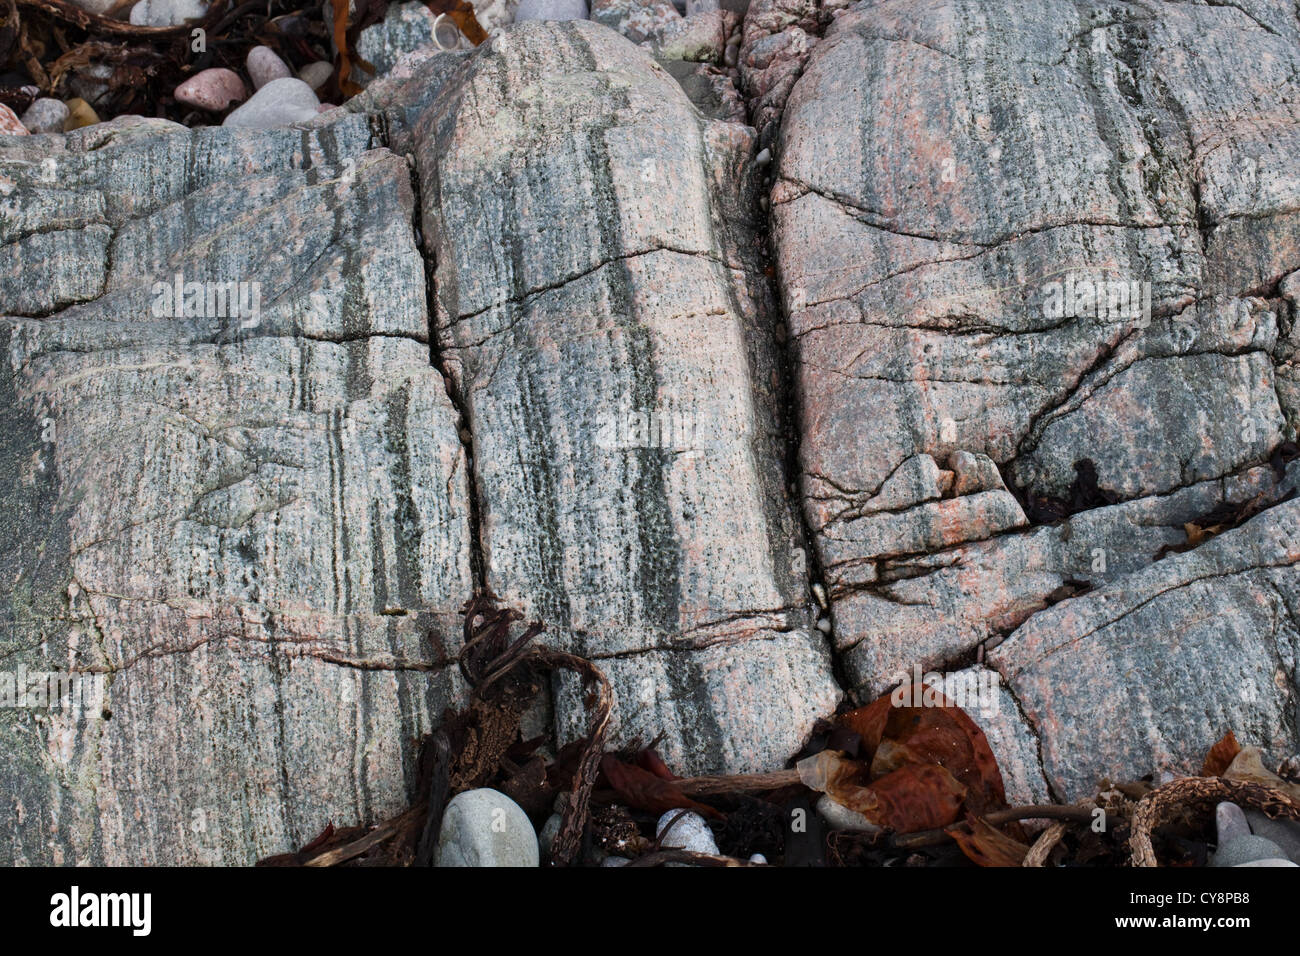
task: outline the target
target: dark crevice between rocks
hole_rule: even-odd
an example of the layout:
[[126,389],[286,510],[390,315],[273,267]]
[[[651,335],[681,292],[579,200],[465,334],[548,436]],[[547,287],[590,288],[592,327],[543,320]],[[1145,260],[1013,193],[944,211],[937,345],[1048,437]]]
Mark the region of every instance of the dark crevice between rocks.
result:
[[1046,767],[1043,744],[1043,735],[1037,723],[1030,717],[1012,683],[1002,669],[993,664],[987,664],[999,674],[1001,687],[1005,690],[1015,707],[1022,724],[1033,737],[1038,768],[1048,790],[1049,796],[1052,802],[1063,805],[1070,803],[1065,794],[1056,785]]
[[[809,593],[808,602],[813,612],[814,626],[826,642],[832,677],[846,701],[857,703],[856,684],[850,677],[836,648],[830,591],[817,549],[815,537],[804,507],[803,492],[799,479],[801,403],[796,383],[789,322],[775,267],[777,255],[773,244],[770,201],[774,164],[770,162],[763,167],[755,198],[756,245],[762,250],[768,287],[773,301],[773,359],[778,377],[777,396],[778,405],[786,410],[780,422],[785,453],[782,472],[803,549]],[[746,107],[751,125],[755,122],[753,100],[746,97]],[[779,135],[779,127],[771,138],[774,143]],[[768,147],[758,143],[759,153]]]
[[[474,591],[482,591],[486,582],[486,569],[480,537],[481,525],[475,451],[467,407],[438,342],[436,323],[436,265],[431,254],[425,247],[421,223],[423,200],[417,163],[409,153],[407,163],[413,197],[411,231],[424,269],[425,279],[429,358],[430,365],[440,373],[447,396],[457,413],[456,427],[467,471],[466,498],[470,570]],[[388,148],[388,129],[383,116],[371,115],[372,144],[377,136],[379,146]]]

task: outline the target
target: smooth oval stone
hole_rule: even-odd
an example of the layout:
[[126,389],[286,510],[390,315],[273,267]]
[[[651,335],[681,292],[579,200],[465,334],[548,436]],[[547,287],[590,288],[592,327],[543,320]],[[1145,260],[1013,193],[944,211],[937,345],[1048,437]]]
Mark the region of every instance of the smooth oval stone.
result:
[[186,105],[213,112],[225,110],[232,103],[242,101],[246,95],[246,90],[242,79],[234,72],[225,68],[210,68],[200,72],[175,88],[174,96],[177,101]]
[[269,47],[259,45],[252,48],[247,55],[245,65],[255,90],[260,89],[268,83],[276,79],[291,77],[292,72],[286,63]]
[[1253,833],[1272,841],[1282,848],[1285,856],[1293,862],[1300,864],[1300,823],[1286,818],[1271,819],[1261,812],[1253,809],[1246,812],[1245,816]]
[[75,98],[65,101],[69,111],[69,116],[65,122],[64,131],[70,131],[99,123],[100,119],[94,109],[84,99]]
[[[656,834],[660,841],[660,846],[665,849],[681,849],[694,852],[717,855],[719,850],[712,832],[704,818],[700,814],[690,811],[683,814],[681,810],[675,809],[664,813],[656,823]],[[680,815],[680,820],[672,821]]]
[[141,0],[130,9],[129,22],[134,25],[163,27],[182,25],[185,21],[202,18],[206,13],[209,6],[202,0]]
[[1286,854],[1279,846],[1270,840],[1254,835],[1246,835],[1237,838],[1221,846],[1214,855],[1211,866],[1216,867],[1233,867],[1241,864],[1271,859],[1285,859]]
[[1266,868],[1279,867],[1296,867],[1297,864],[1287,859],[1273,858],[1257,860],[1236,864],[1233,868],[1249,868],[1262,867]]
[[15,135],[28,135],[29,131],[12,109],[5,105],[0,103],[0,134]]
[[435,863],[438,867],[537,867],[539,863],[538,836],[524,811],[506,795],[488,787],[461,792],[448,802],[442,821]]
[[531,20],[548,20],[555,21],[588,19],[588,6],[586,0],[521,0],[515,14],[515,23]]
[[1216,845],[1222,847],[1236,839],[1251,834],[1251,829],[1244,812],[1239,806],[1234,803],[1225,801],[1216,805]]
[[316,116],[320,104],[316,95],[306,83],[299,79],[290,77],[273,80],[259,90],[243,105],[233,111],[225,118],[223,125],[232,127],[273,128],[308,121]]
[[34,101],[22,115],[22,124],[32,133],[62,133],[70,111],[63,102],[53,98],[43,97]]
[[314,90],[318,90],[325,85],[333,74],[334,67],[329,63],[324,61],[315,61],[304,66],[299,73],[299,77]]

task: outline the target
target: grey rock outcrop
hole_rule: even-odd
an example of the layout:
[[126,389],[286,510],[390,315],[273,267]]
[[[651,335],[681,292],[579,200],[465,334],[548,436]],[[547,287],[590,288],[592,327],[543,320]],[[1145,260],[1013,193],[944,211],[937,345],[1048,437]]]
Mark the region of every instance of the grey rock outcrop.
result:
[[[746,23],[748,69],[761,71],[804,30],[823,24],[780,110],[750,73],[751,116],[780,118],[771,225],[796,366],[805,511],[831,593],[835,643],[850,679],[874,694],[916,663],[943,670],[987,649],[1041,741],[1047,778],[1059,795],[1082,796],[1102,777],[1195,767],[1204,749],[1230,727],[1274,748],[1296,741],[1292,534],[1294,505],[1275,506],[1294,485],[1266,464],[1274,447],[1294,434],[1294,272],[1297,266],[1297,22],[1282,4],[1255,18],[1241,9],[1184,4],[1123,8],[936,2],[859,3],[844,13],[754,6]],[[1190,544],[1185,526],[1226,507],[1258,516],[1185,555],[1167,552]],[[972,484],[968,454],[992,461],[1031,514],[1022,516],[1001,483],[986,465]],[[1259,70],[1228,51],[1247,47],[1268,52]],[[1051,501],[1065,510],[1042,518]]]
[[[753,0],[737,60],[751,128],[729,92],[731,4],[684,19],[664,6],[596,5],[627,30],[645,6],[648,34],[630,39],[592,21],[518,22],[470,53],[421,47],[393,60],[361,95],[292,129],[196,129],[137,118],[0,143],[0,625],[0,696],[16,669],[102,681],[103,699],[82,716],[40,703],[0,711],[0,863],[242,863],[305,843],[329,821],[372,822],[406,806],[413,783],[413,742],[464,696],[454,661],[462,602],[483,584],[548,627],[545,640],[595,659],[615,688],[613,741],[653,740],[677,773],[777,769],[847,692],[867,701],[922,668],[993,688],[977,708],[1015,802],[1088,797],[1100,779],[1192,770],[1226,729],[1275,754],[1296,752],[1300,463],[1287,461],[1300,419],[1300,21],[1285,3],[1239,5]],[[582,689],[559,677],[551,701],[560,744],[586,732]],[[708,25],[702,67],[664,38]]]
[[[809,619],[807,563],[796,515],[785,491],[773,305],[754,251],[752,131],[702,118],[663,67],[604,27],[577,21],[561,29],[525,23],[475,58],[462,83],[423,117],[416,136],[427,253],[435,264],[437,338],[472,432],[486,581],[504,599],[549,624],[552,640],[598,660],[616,688],[615,733],[648,740],[665,730],[664,757],[683,772],[721,766],[749,769],[778,765],[838,698],[825,643]],[[565,740],[577,737],[586,725],[579,689],[560,684],[556,719]],[[571,61],[586,64],[578,74],[560,68]]]
[[[404,808],[414,759],[409,745],[455,697],[456,612],[471,586],[465,456],[441,375],[429,363],[424,267],[412,237],[413,195],[405,162],[370,145],[366,119],[354,116],[321,132],[188,130],[160,121],[120,121],[69,134],[52,153],[48,145],[2,150],[0,169],[18,184],[19,216],[5,217],[1,387],[7,469],[0,490],[4,670],[69,671],[105,685],[101,708],[79,715],[64,708],[0,709],[0,857],[7,863],[243,863],[311,839],[330,819],[376,820]],[[255,311],[223,316],[216,294],[226,282],[261,284],[232,291]],[[203,295],[163,301],[179,277]]]

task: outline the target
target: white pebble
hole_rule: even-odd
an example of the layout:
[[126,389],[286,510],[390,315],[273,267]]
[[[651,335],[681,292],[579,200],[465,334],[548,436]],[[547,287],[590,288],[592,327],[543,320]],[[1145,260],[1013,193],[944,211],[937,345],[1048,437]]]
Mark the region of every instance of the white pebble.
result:
[[325,85],[333,74],[333,67],[330,63],[323,61],[315,61],[304,66],[298,76],[314,90],[318,90]]
[[[656,834],[660,839],[660,848],[665,849],[680,849],[689,851],[716,855],[719,851],[711,830],[703,817],[695,812],[676,809],[667,812],[660,817],[656,825]],[[680,815],[680,819],[671,822]]]
[[208,6],[203,0],[141,0],[130,9],[129,21],[132,25],[161,27],[182,25],[185,21],[202,18],[206,14]]
[[272,80],[254,94],[248,101],[225,117],[223,127],[274,128],[307,121],[316,117],[320,103],[316,95],[306,83],[299,79],[290,77]]
[[449,801],[444,812],[436,855],[435,865],[441,867],[537,867],[539,863],[538,836],[524,811],[506,795],[488,787],[461,792]]

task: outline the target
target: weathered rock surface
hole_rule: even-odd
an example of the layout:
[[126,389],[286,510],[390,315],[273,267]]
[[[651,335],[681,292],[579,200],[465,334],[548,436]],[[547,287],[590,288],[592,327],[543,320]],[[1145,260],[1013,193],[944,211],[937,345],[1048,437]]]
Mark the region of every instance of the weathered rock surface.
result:
[[[412,776],[412,743],[458,695],[456,611],[477,584],[548,624],[546,641],[593,657],[616,690],[612,740],[664,736],[661,752],[677,772],[773,770],[848,690],[867,700],[908,677],[914,666],[997,685],[973,716],[989,735],[1014,802],[1088,796],[1099,779],[1193,770],[1226,729],[1276,755],[1300,750],[1295,659],[1300,641],[1299,463],[1285,461],[1300,422],[1300,22],[1286,4],[754,0],[743,25],[738,71],[754,129],[739,120],[726,68],[687,63],[665,40],[709,23],[704,60],[735,62],[731,3],[690,16],[651,6],[640,37],[587,21],[515,23],[473,52],[405,52],[364,93],[297,128],[185,130],[156,120],[116,122],[0,144],[0,655],[8,667],[103,676],[106,699],[88,716],[0,707],[0,862],[246,862],[312,838],[327,821],[375,820],[405,805]],[[174,278],[260,284],[252,315],[158,306]],[[561,744],[587,726],[580,687],[560,678],[552,712]],[[599,4],[628,33],[642,30],[631,4]]]
[[[446,666],[459,634],[456,612],[471,587],[466,463],[442,377],[429,363],[424,269],[412,235],[413,195],[405,162],[375,149],[364,117],[352,117],[321,132],[191,131],[160,121],[116,121],[64,138],[62,147],[0,149],[0,174],[17,182],[2,231],[0,406],[6,465],[0,495],[4,669],[73,670],[105,679],[103,709],[77,719],[66,711],[0,709],[0,859],[7,863],[241,863],[309,841],[330,819],[380,820],[405,806],[414,763],[409,743],[454,699],[457,677]],[[179,316],[159,298],[178,276],[195,283],[260,282],[260,310],[225,318],[194,297]]]
[[[798,525],[786,493],[776,396],[775,317],[752,240],[751,131],[701,118],[669,75],[627,41],[601,26],[576,21],[560,28],[521,24],[502,45],[472,59],[463,83],[424,117],[417,136],[426,243],[436,267],[438,341],[468,417],[473,443],[486,580],[502,598],[549,624],[552,640],[598,659],[617,689],[616,737],[667,735],[664,758],[684,772],[722,766],[745,769],[779,765],[838,697],[822,636],[809,627],[806,562]],[[563,683],[556,708],[563,739],[573,739],[585,726],[580,693]]]
[[[868,696],[886,689],[915,664],[946,671],[1010,636],[991,656],[1042,742],[1046,777],[1058,794],[1081,796],[1101,777],[1190,768],[1229,726],[1270,748],[1296,744],[1293,555],[1283,547],[1294,506],[1276,506],[1294,481],[1280,480],[1265,462],[1295,427],[1295,275],[1300,197],[1300,55],[1294,11],[1280,4],[1243,9],[1185,4],[1146,6],[932,2],[861,3],[846,11],[756,1],[747,17],[741,70],[755,123],[780,123],[771,225],[795,361],[804,508],[832,601],[835,644],[848,677]],[[1224,507],[1262,515],[1184,555],[1188,524]],[[1043,502],[1079,512],[1062,524],[1041,526]],[[1262,65],[1233,51],[1258,50]]]

